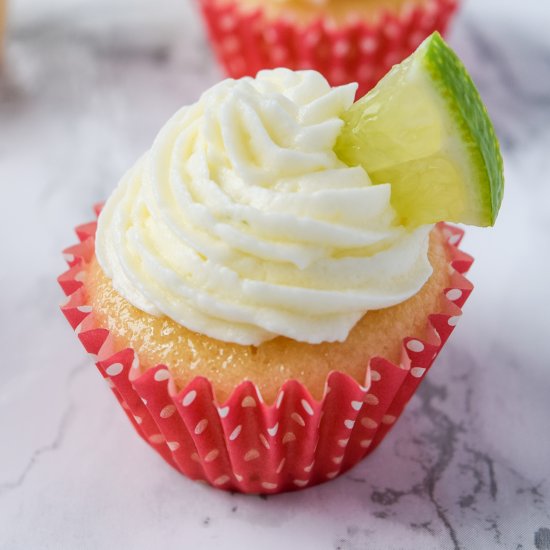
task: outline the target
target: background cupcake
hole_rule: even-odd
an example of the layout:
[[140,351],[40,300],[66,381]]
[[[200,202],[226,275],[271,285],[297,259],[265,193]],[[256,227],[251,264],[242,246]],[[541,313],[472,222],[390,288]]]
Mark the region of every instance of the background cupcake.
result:
[[366,0],[198,0],[216,56],[228,75],[235,78],[247,75],[254,75],[261,69],[283,66],[295,69],[311,68],[323,73],[333,86],[353,81],[360,84],[358,95],[363,95],[394,65],[409,55],[428,35],[437,30],[444,33],[457,7],[457,0]]
[[0,63],[2,63],[4,47],[4,43],[5,37],[4,38],[6,27],[6,0],[0,0]]

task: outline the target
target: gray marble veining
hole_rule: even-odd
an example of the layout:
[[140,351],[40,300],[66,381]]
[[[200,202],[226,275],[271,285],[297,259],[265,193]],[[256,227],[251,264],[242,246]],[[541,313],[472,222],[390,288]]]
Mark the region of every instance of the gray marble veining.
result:
[[477,287],[466,307],[463,320],[399,423],[376,452],[339,480],[302,492],[265,498],[222,493],[191,482],[173,472],[136,437],[56,308],[62,297],[54,278],[64,268],[59,251],[73,241],[72,226],[92,218],[91,205],[106,197],[122,173],[148,145],[165,118],[220,78],[194,8],[184,0],[51,1],[21,0],[12,4],[6,65],[0,84],[0,245],[0,348],[3,352],[0,370],[0,549],[55,548],[202,548],[443,550],[500,548],[550,550],[550,297],[548,245],[550,230],[550,45],[550,7],[536,0],[503,3],[496,0],[466,3],[449,37],[475,78],[501,137],[506,164],[507,190],[500,219],[495,230],[468,230],[463,247],[477,258],[469,277]]

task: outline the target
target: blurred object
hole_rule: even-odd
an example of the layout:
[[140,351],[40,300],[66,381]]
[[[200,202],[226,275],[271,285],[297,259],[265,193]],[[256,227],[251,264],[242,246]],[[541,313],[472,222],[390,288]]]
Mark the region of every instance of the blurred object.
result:
[[2,63],[4,55],[4,46],[6,22],[6,0],[0,0],[0,64]]
[[312,1],[298,2],[259,2],[255,0],[199,0],[209,35],[218,59],[228,75],[236,79],[248,75],[253,76],[261,69],[283,66],[293,69],[315,69],[323,73],[332,85],[339,85],[353,81],[360,83],[358,97],[364,95],[392,66],[411,54],[426,37],[436,30],[444,33],[458,5],[458,0],[427,0],[363,3],[355,1],[329,0],[322,5]]

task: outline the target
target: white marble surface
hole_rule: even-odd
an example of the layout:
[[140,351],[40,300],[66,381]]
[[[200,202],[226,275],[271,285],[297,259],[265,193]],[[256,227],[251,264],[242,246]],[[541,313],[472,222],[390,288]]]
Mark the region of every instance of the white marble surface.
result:
[[470,277],[477,287],[465,309],[465,316],[440,359],[392,433],[372,456],[338,480],[303,492],[266,498],[226,494],[186,480],[168,467],[136,436],[56,307],[62,298],[54,278],[65,268],[59,250],[73,241],[72,226],[91,218],[91,204],[106,197],[125,168],[144,150],[166,117],[219,78],[195,11],[183,0],[54,0],[14,0],[12,4],[6,67],[0,89],[0,345],[0,549],[77,548],[338,549],[550,549],[550,295],[548,245],[550,218],[550,7],[547,1],[481,1],[467,3],[451,34],[451,41],[473,74],[495,120],[505,153],[507,186],[501,217],[495,230],[469,230],[463,247],[478,258]]

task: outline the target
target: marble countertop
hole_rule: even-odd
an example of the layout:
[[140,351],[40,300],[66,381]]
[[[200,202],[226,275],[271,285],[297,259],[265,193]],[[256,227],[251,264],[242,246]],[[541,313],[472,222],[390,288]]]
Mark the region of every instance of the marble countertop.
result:
[[189,481],[165,465],[135,434],[57,309],[62,297],[55,278],[65,268],[59,251],[74,241],[72,227],[92,218],[91,205],[107,196],[123,172],[148,145],[163,121],[180,105],[194,100],[200,92],[220,78],[193,6],[184,0],[54,0],[14,0],[11,5],[5,70],[0,85],[0,350],[0,549],[60,548],[64,549],[157,548],[353,550],[364,549],[550,549],[550,264],[548,248],[550,221],[550,6],[539,0],[466,2],[449,38],[473,74],[494,120],[505,154],[507,190],[497,228],[490,230],[469,229],[463,247],[477,258],[469,278],[477,285],[457,330],[399,423],[376,452],[342,478],[299,493],[262,498],[223,493]]

